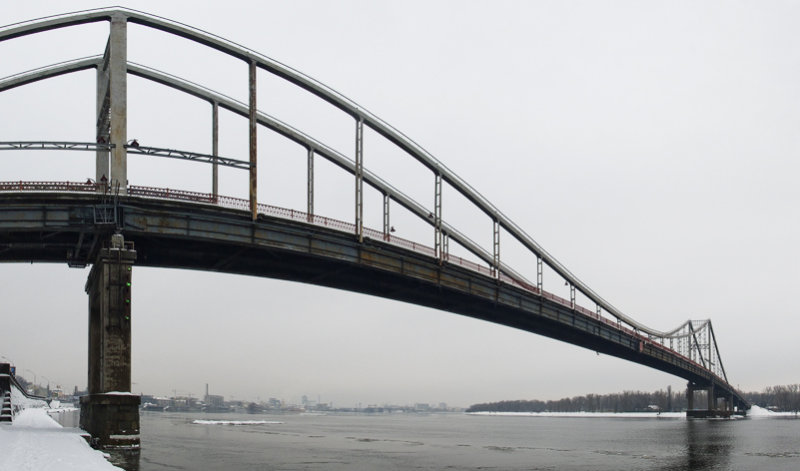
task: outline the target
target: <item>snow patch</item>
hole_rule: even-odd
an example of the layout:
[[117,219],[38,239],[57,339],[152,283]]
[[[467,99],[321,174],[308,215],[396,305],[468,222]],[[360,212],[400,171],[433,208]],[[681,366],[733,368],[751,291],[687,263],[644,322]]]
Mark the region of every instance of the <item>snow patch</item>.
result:
[[201,425],[233,425],[237,426],[244,425],[256,425],[277,424],[281,424],[285,423],[280,421],[250,420],[243,421],[221,420],[195,420],[191,423]]
[[747,412],[747,417],[769,418],[786,417],[790,416],[795,417],[798,415],[793,412],[776,412],[760,407],[754,404]]
[[685,412],[664,412],[660,413],[646,412],[625,412],[621,413],[605,412],[472,412],[467,415],[500,416],[548,417],[598,418],[668,418],[672,419],[685,418]]
[[10,426],[0,426],[0,470],[29,471],[121,471],[121,469],[110,464],[99,451],[93,450],[81,436],[79,429],[64,429],[49,417],[44,409],[22,409]]
[[[686,418],[686,412],[664,412],[660,413],[644,412],[624,412],[622,413],[602,412],[495,412],[481,411],[483,412],[471,412],[466,415],[493,416],[545,417],[566,417],[595,418],[668,418],[678,419]],[[775,412],[753,405],[747,412],[746,417],[764,418],[771,418],[795,416],[794,412]],[[745,417],[739,416],[732,416],[733,419],[740,419]]]
[[21,427],[35,429],[59,429],[63,427],[48,415],[46,410],[41,408],[30,408],[28,409],[24,409],[18,412],[12,423],[12,427]]
[[755,405],[754,404],[748,412],[748,415],[752,417],[767,417],[776,415],[775,412],[769,410]]
[[16,415],[20,410],[30,408],[47,408],[48,406],[46,401],[39,399],[32,399],[27,397],[17,387],[11,386],[12,406]]

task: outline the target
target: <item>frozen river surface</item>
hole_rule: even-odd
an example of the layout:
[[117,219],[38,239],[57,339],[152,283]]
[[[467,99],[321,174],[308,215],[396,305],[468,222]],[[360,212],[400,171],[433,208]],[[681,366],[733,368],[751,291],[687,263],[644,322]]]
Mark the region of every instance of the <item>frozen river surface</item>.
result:
[[457,414],[337,415],[267,415],[142,413],[142,449],[139,465],[140,471],[342,470],[513,470],[800,470],[800,420],[789,418],[753,418],[737,420],[687,420],[683,418],[617,418],[478,416]]

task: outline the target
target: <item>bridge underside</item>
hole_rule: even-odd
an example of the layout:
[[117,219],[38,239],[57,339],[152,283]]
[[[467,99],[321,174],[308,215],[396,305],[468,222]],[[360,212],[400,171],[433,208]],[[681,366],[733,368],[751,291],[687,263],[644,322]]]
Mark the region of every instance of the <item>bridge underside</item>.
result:
[[[698,387],[711,387],[715,380],[695,364],[604,321],[586,316],[554,301],[459,266],[438,263],[435,259],[376,240],[367,239],[360,245],[354,235],[288,220],[261,216],[253,222],[248,213],[205,205],[127,197],[120,197],[117,208],[102,206],[102,197],[95,195],[7,194],[0,197],[0,262],[49,262],[85,265],[94,260],[101,245],[119,226],[127,241],[134,242],[137,255],[136,265],[214,271],[289,280],[374,295],[438,309],[524,330],[645,365],[686,379]],[[735,392],[717,384],[715,390],[723,397],[732,397],[744,404]],[[118,224],[107,224],[115,218]]]

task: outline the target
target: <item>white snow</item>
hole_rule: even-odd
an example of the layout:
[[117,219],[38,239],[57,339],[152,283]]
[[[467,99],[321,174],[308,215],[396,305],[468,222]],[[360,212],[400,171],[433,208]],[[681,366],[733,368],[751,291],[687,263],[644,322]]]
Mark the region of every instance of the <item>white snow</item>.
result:
[[755,405],[754,404],[748,412],[748,415],[752,417],[767,417],[771,416],[776,415],[775,412],[766,409]]
[[0,425],[0,471],[120,471],[120,469],[110,464],[101,452],[92,449],[82,437],[77,429],[65,429],[48,416],[46,410],[41,408],[28,408],[19,412],[11,424]]
[[779,417],[796,416],[795,412],[776,412],[754,405],[748,410],[747,415],[749,417],[756,417],[760,418],[765,417],[767,418],[772,417]]
[[48,407],[47,402],[40,399],[31,399],[25,396],[22,391],[13,386],[11,387],[12,405],[16,414],[20,410],[28,408],[44,408]]
[[44,409],[25,409],[19,412],[12,423],[12,427],[16,428],[55,429],[62,428],[57,422],[50,417]]
[[467,414],[472,415],[507,416],[544,417],[560,417],[567,418],[571,417],[578,418],[685,418],[685,412],[664,412],[660,413],[648,412],[626,412],[622,413],[604,412],[511,412],[476,412]]
[[275,421],[253,420],[240,421],[222,420],[195,420],[191,423],[201,425],[254,425],[277,424],[282,424],[285,422]]
[[[538,413],[534,412],[472,412],[467,415],[500,416],[543,417],[570,417],[593,418],[676,418],[674,419],[686,418],[686,412],[664,412],[660,413],[644,412],[626,412],[622,413],[602,412],[542,412]],[[795,416],[794,412],[774,412],[754,405],[747,412],[746,417],[762,418]],[[731,418],[742,418],[739,416],[735,416]]]

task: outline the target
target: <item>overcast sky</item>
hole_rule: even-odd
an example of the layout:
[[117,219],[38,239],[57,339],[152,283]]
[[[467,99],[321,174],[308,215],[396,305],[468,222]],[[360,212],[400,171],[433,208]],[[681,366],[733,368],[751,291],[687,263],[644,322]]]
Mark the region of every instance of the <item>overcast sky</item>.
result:
[[[500,2],[282,2],[130,1],[126,6],[173,19],[230,39],[302,71],[354,100],[415,140],[492,201],[586,283],[628,315],[656,329],[666,330],[688,319],[712,319],[729,379],[746,391],[800,381],[794,362],[800,354],[796,288],[800,279],[799,155],[800,145],[800,5],[795,2]],[[455,405],[506,399],[550,399],[581,394],[685,387],[685,381],[632,363],[506,327],[374,297],[270,279],[140,267],[134,269],[133,392],[202,395],[207,382],[213,392],[238,399],[281,398],[295,403],[304,395],[340,406],[380,403],[446,402]],[[83,289],[88,271],[43,263],[0,265],[0,355],[13,361],[27,378],[85,388],[87,356],[87,300]],[[94,140],[95,73],[87,71],[0,93],[0,140]],[[148,145],[210,152],[210,105],[130,76],[128,136]],[[129,60],[179,75],[244,101],[247,90],[247,68],[241,62],[178,38],[132,24],[129,28]],[[259,108],[313,134],[348,155],[353,155],[354,123],[343,114],[259,70]],[[0,77],[104,50],[109,24],[99,23],[0,42]],[[305,151],[261,130],[259,136],[259,200],[280,206],[305,209]],[[0,180],[84,180],[94,174],[92,153],[0,153]],[[365,138],[365,165],[427,206],[433,202],[433,177],[369,131]],[[131,184],[210,191],[210,168],[197,163],[156,161],[132,155],[129,174]],[[318,159],[317,214],[352,220],[352,178]],[[491,223],[445,188],[443,217],[486,246],[491,243]],[[102,5],[92,2],[3,2],[0,17],[3,24]],[[222,113],[220,154],[247,159],[247,121]],[[393,207],[393,221],[400,235],[433,245],[432,233]],[[535,278],[535,265],[504,237],[505,262]],[[246,175],[232,169],[222,174],[221,193],[246,195]],[[367,224],[381,228],[379,195],[367,192]],[[549,277],[544,287],[564,296],[562,284]]]

